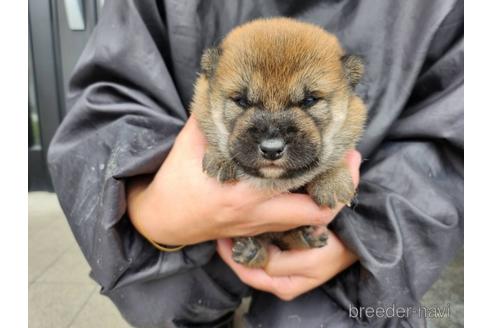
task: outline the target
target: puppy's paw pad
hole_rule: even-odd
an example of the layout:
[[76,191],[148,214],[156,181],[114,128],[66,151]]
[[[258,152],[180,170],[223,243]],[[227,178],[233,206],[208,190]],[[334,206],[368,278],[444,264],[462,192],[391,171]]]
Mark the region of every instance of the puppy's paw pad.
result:
[[202,164],[202,169],[207,175],[211,177],[216,178],[221,182],[231,181],[237,179],[237,172],[235,164],[232,162],[216,157],[209,153],[206,153],[203,159]]
[[317,193],[312,195],[313,199],[318,206],[327,206],[332,209],[335,208],[335,207],[337,203],[337,199],[333,193],[330,193],[326,192],[324,193]]
[[352,183],[350,183],[339,189],[336,196],[337,197],[337,201],[343,204],[350,204],[355,195],[356,191]]
[[308,186],[308,191],[315,202],[320,206],[327,206],[332,209],[336,207],[338,203],[345,204],[349,204],[354,196],[355,194],[355,189],[350,176],[342,173],[335,177],[332,177],[325,182],[324,183],[320,182]]
[[249,237],[250,238],[239,238],[235,240],[232,250],[232,257],[235,262],[251,267],[263,267],[266,263],[266,251],[262,245],[258,241],[253,238]]

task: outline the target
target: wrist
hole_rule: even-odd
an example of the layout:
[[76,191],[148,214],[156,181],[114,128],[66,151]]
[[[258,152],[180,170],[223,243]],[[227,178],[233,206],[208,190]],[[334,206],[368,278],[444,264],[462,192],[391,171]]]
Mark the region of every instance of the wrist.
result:
[[155,199],[155,192],[153,186],[153,176],[141,176],[133,179],[128,182],[127,191],[127,210],[130,221],[136,230],[145,238],[158,249],[165,248],[173,249],[182,244],[176,240],[171,240],[165,237],[174,235],[165,231],[165,226],[159,215],[159,205]]

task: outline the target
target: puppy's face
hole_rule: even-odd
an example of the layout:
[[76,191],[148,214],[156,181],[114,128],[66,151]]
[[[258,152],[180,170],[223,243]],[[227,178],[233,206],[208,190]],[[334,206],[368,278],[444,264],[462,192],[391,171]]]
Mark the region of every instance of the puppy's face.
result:
[[233,30],[224,40],[220,48],[209,50],[202,59],[202,67],[209,83],[209,95],[212,118],[217,129],[220,151],[225,157],[234,161],[249,175],[271,179],[296,177],[320,165],[329,158],[333,140],[345,120],[350,89],[360,78],[362,67],[356,57],[344,56],[336,38],[318,27],[285,19],[256,21]]

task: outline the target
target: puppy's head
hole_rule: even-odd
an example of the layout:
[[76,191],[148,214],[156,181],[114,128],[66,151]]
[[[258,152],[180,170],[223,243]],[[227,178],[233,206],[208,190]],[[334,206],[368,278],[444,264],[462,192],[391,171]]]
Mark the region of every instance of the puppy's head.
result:
[[277,19],[258,20],[239,27],[228,34],[219,47],[207,50],[202,59],[202,73],[208,84],[208,92],[213,122],[217,129],[220,152],[226,157],[236,162],[246,174],[258,177],[274,179],[296,177],[320,165],[329,158],[334,139],[344,122],[348,108],[348,101],[351,90],[361,78],[363,68],[359,57],[344,55],[335,36],[314,25],[283,18]]

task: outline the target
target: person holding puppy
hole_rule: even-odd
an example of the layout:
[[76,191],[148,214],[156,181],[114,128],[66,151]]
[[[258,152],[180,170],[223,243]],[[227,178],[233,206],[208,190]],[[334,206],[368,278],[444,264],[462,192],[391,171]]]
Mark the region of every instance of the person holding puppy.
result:
[[[252,303],[246,318],[247,325],[269,327],[351,327],[366,324],[389,327],[422,326],[424,318],[351,316],[349,312],[352,307],[387,305],[415,306],[463,242],[463,135],[462,131],[463,53],[462,9],[459,2],[450,1],[443,4],[411,2],[395,6],[393,1],[317,3],[271,2],[241,4],[229,1],[199,2],[157,1],[107,1],[101,18],[75,70],[70,86],[69,101],[70,111],[58,131],[49,150],[49,166],[60,202],[77,240],[91,267],[91,274],[129,323],[138,327],[227,327],[242,298],[252,294]],[[340,203],[332,209],[318,206],[307,194],[271,193],[255,189],[243,181],[224,185],[207,176],[201,168],[207,145],[194,116],[187,113],[202,52],[216,43],[235,26],[259,17],[288,16],[314,23],[337,35],[347,49],[364,57],[367,72],[357,89],[368,109],[368,125],[357,150],[348,151],[344,159],[358,193],[352,209]],[[230,238],[291,229],[302,225],[329,225],[329,243],[324,247],[305,250],[284,251],[269,247],[269,264],[263,269],[248,268],[232,261]],[[361,157],[366,159],[359,173]]]

